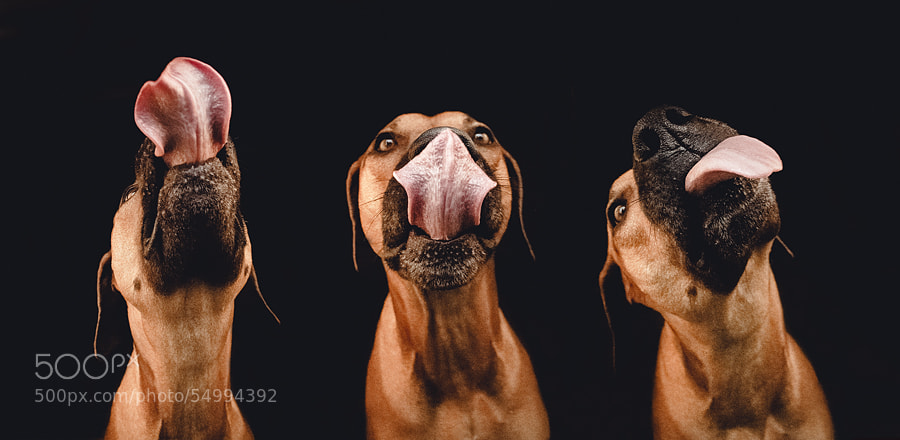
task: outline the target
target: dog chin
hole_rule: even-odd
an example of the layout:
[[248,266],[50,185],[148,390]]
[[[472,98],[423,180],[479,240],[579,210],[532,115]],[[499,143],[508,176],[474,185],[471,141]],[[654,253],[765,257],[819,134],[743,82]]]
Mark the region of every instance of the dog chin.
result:
[[450,290],[470,283],[491,254],[475,233],[467,233],[449,241],[437,241],[418,231],[412,230],[409,235],[405,248],[387,264],[402,276],[425,290],[432,291]]
[[750,256],[757,248],[774,239],[780,228],[780,216],[774,194],[767,179],[754,180],[743,178],[736,178],[721,183],[707,191],[698,202],[700,224],[697,232],[702,236],[695,236],[689,232],[684,248],[696,273],[711,290],[725,293],[733,290],[741,276]]
[[237,277],[243,258],[243,248],[245,241],[243,221],[239,211],[239,172],[233,157],[233,146],[230,150],[204,163],[195,165],[180,165],[169,169],[157,158],[148,158],[137,168],[149,172],[140,179],[144,186],[144,222],[143,233],[144,253],[148,276],[156,291],[166,293],[186,283],[199,282],[215,285],[225,285]]

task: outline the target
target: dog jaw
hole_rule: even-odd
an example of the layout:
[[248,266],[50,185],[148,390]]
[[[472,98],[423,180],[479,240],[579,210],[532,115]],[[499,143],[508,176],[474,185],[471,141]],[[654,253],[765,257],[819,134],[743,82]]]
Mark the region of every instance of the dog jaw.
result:
[[233,282],[242,268],[243,248],[247,243],[240,207],[240,176],[233,145],[230,141],[216,157],[197,165],[181,165],[168,169],[161,159],[151,157],[152,143],[147,141],[137,157],[137,184],[141,193],[142,216],[141,239],[144,266],[150,282],[158,292],[164,293],[190,282],[200,282],[212,285],[223,285]]

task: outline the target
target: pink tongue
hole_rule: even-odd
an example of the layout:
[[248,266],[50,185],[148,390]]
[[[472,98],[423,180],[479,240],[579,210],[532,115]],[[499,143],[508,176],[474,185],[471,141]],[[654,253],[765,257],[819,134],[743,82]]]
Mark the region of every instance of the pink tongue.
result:
[[448,240],[456,237],[465,229],[479,224],[481,207],[486,194],[497,185],[474,161],[462,141],[449,129],[445,129],[426,145],[425,149],[399,170],[394,171],[393,175],[406,191],[408,198],[408,217],[410,224],[420,227],[434,240]]
[[752,179],[764,178],[782,169],[782,162],[777,153],[770,147],[757,139],[742,135],[737,135],[724,140],[700,159],[687,174],[685,181],[685,189],[690,193],[701,193],[715,184],[739,176]]
[[171,61],[156,81],[148,81],[142,87],[136,100],[134,112],[136,125],[155,144],[155,156],[162,157],[169,167],[176,165],[199,163],[214,157],[226,143],[231,113],[231,96],[224,79],[209,65],[190,58],[180,57]]

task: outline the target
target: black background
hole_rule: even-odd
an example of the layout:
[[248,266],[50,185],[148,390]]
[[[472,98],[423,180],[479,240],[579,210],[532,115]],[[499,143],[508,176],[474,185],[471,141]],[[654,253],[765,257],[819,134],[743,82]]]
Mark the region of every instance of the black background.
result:
[[[613,370],[610,337],[596,283],[606,250],[604,207],[609,184],[630,166],[630,129],[645,111],[659,104],[678,104],[695,113],[726,121],[743,133],[762,139],[781,153],[786,168],[772,178],[783,216],[782,236],[796,258],[776,247],[772,259],[780,285],[787,325],[816,368],[841,438],[900,436],[896,293],[896,153],[898,145],[897,32],[882,22],[889,10],[844,9],[835,4],[806,8],[729,7],[721,10],[652,5],[571,7],[550,1],[506,8],[464,4],[391,6],[381,4],[306,6],[148,4],[139,8],[114,2],[41,2],[0,3],[0,146],[3,152],[3,229],[7,243],[4,334],[13,349],[4,353],[3,394],[15,438],[89,438],[101,436],[110,406],[100,403],[34,403],[36,390],[113,391],[122,372],[94,380],[77,371],[73,359],[90,355],[96,314],[94,285],[98,260],[108,248],[112,219],[121,192],[133,179],[133,157],[143,138],[133,121],[133,102],[143,82],[156,79],[171,58],[190,55],[215,67],[228,82],[233,98],[232,130],[243,172],[243,204],[262,290],[283,323],[277,326],[251,294],[238,297],[232,359],[233,389],[276,389],[276,402],[241,404],[258,438],[294,438],[329,431],[328,438],[363,438],[365,368],[386,288],[380,264],[368,248],[360,252],[360,273],[353,270],[344,184],[346,172],[381,127],[400,113],[461,110],[488,124],[522,166],[525,182],[525,223],[537,257],[531,261],[520,232],[510,230],[497,256],[501,306],[531,355],[550,416],[554,438],[641,438],[649,435],[649,392],[660,322],[655,313],[611,297],[618,362]],[[36,359],[59,361],[58,375],[41,381]]]

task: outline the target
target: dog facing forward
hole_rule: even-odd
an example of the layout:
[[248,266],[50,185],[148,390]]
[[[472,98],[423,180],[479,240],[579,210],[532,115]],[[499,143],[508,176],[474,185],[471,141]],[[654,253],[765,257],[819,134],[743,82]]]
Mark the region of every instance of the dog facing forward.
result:
[[517,165],[486,125],[460,112],[446,112],[430,117],[420,114],[402,114],[382,129],[363,155],[351,167],[346,185],[351,219],[360,226],[373,250],[383,260],[389,290],[378,325],[366,380],[367,435],[373,439],[548,439],[549,423],[528,354],[508,324],[498,304],[493,253],[507,227],[515,203],[521,212],[520,185],[513,185],[507,160],[518,178]]
[[655,438],[779,438],[826,439],[834,436],[826,399],[811,365],[785,327],[778,289],[769,262],[770,249],[780,227],[780,214],[767,176],[781,169],[780,157],[769,147],[755,139],[741,135],[723,122],[696,116],[676,107],[661,107],[644,114],[633,130],[633,168],[612,183],[607,208],[608,256],[600,278],[601,287],[620,275],[627,299],[646,305],[661,313],[665,320],[659,344],[653,399],[653,427]]

